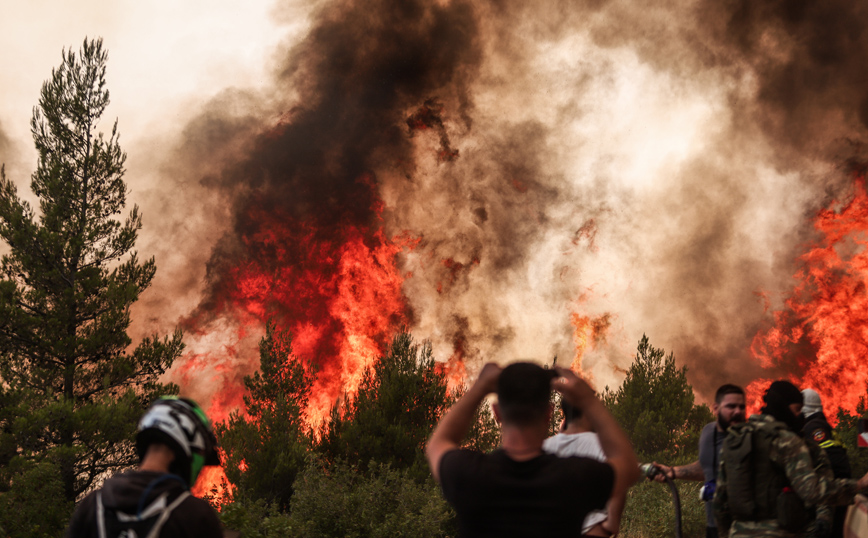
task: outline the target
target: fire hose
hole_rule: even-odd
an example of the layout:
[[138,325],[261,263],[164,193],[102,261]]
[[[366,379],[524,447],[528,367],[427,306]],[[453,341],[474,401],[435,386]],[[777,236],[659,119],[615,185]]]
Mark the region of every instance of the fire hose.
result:
[[680,497],[676,486],[673,480],[669,477],[657,466],[651,463],[641,464],[640,468],[642,475],[651,480],[655,479],[658,475],[662,476],[668,485],[672,495],[675,512],[675,534],[676,538],[682,538],[682,519]]

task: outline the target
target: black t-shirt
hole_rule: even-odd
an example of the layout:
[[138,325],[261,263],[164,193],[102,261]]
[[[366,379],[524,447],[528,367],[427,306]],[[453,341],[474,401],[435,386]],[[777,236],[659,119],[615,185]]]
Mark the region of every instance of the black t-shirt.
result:
[[447,452],[440,462],[440,480],[444,497],[456,509],[460,537],[537,537],[580,536],[582,524],[588,511],[604,508],[613,488],[615,473],[609,464],[582,457],[560,458],[551,454],[544,454],[530,460],[520,462],[510,459],[502,449],[488,454],[461,449]]
[[[170,504],[187,491],[186,485],[177,478],[172,475],[147,471],[128,471],[108,479],[102,488],[87,495],[77,506],[64,536],[66,538],[97,537],[97,493],[101,496],[106,512],[136,514],[140,507],[148,505],[162,495],[166,493],[166,501]],[[187,537],[220,538],[224,535],[216,512],[206,501],[190,496],[185,499],[173,510],[163,526],[159,535],[162,538],[180,538]]]

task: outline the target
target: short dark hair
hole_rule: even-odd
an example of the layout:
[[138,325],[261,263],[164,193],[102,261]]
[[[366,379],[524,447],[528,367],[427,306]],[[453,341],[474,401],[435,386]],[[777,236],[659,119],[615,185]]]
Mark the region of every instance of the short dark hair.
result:
[[574,406],[562,398],[561,401],[561,408],[566,425],[572,422],[581,419],[583,415],[583,411],[581,409]]
[[715,403],[720,404],[725,396],[729,394],[739,394],[745,396],[744,390],[740,387],[736,385],[732,384],[724,384],[718,388],[715,397]]
[[547,370],[536,364],[523,362],[511,364],[504,368],[499,375],[497,388],[498,404],[503,422],[523,426],[531,425],[546,420],[549,408],[551,389],[551,381],[557,374],[552,370]]

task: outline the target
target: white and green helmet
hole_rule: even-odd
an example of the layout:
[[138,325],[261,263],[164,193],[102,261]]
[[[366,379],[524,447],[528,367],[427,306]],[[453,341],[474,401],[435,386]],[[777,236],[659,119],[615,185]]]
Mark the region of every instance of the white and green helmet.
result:
[[170,466],[170,471],[184,479],[190,487],[195,483],[197,476],[204,465],[220,465],[217,443],[208,418],[202,409],[193,400],[172,396],[162,396],[154,402],[139,422],[136,441],[139,458],[143,458],[149,445],[157,441],[172,448],[176,455],[175,461]]

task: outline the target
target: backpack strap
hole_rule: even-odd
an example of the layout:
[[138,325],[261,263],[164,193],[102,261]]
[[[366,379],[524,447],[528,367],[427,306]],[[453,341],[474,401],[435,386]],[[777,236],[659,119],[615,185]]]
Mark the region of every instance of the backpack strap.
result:
[[[155,516],[159,513],[159,517],[151,529],[146,538],[158,538],[162,527],[166,522],[175,508],[185,501],[191,495],[188,489],[182,493],[170,504],[166,507],[166,493],[162,494],[150,505],[146,508],[139,507],[138,514],[134,516],[125,514],[120,512],[117,513],[118,520],[122,522],[133,522],[140,521]],[[96,507],[97,517],[97,524],[98,538],[107,538],[105,508],[102,500],[101,491],[97,491]]]
[[160,517],[155,524],[146,538],[158,538],[161,529],[175,508],[176,508],[189,497],[191,496],[190,491],[184,491],[180,496],[167,507],[163,511]]
[[105,512],[101,496],[101,491],[97,491],[97,522],[98,538],[106,538],[105,523]]

